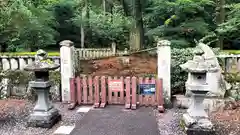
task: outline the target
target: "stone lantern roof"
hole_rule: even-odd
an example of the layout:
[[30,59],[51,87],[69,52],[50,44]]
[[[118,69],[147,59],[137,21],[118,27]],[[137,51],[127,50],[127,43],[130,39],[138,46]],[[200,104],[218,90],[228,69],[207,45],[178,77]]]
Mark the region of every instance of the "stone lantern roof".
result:
[[24,69],[24,70],[29,71],[45,71],[54,70],[60,67],[60,65],[53,62],[47,59],[48,53],[43,50],[39,49],[41,50],[38,50],[36,55],[35,56],[35,62],[31,63],[33,64],[27,65]]
[[215,63],[214,65],[214,62],[210,60],[206,60],[203,55],[204,53],[204,52],[201,48],[197,47],[196,48],[193,53],[194,53],[194,55],[193,60],[189,60],[185,63],[179,66],[182,68],[182,69],[188,72],[195,73],[200,73],[213,72],[217,72],[219,69]]

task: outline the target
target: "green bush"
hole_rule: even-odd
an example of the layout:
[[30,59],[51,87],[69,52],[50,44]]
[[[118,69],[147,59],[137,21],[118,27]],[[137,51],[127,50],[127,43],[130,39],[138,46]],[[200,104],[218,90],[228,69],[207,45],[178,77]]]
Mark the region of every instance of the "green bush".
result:
[[172,93],[179,93],[177,92],[183,93],[185,90],[185,83],[187,79],[187,73],[183,71],[180,67],[180,65],[185,63],[188,60],[192,59],[193,56],[192,51],[193,53],[193,48],[179,49],[173,48],[171,52],[172,57],[171,60],[171,85]]

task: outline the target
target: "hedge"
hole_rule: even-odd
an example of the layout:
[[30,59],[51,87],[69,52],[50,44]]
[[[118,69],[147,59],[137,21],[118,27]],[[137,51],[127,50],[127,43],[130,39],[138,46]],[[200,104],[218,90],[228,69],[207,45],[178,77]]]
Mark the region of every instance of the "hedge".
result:
[[222,50],[221,53],[228,54],[240,54],[240,50]]
[[[36,52],[3,52],[5,53],[0,53],[0,56],[32,56],[36,55]],[[48,55],[51,56],[60,56],[60,52],[48,52]]]

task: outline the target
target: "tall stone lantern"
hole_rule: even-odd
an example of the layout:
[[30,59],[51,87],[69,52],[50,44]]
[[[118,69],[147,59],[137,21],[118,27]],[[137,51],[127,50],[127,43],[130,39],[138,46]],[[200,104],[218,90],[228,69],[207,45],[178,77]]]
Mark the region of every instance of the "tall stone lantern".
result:
[[35,58],[35,63],[34,61],[31,65],[27,65],[24,69],[27,71],[31,71],[34,72],[35,76],[35,80],[29,82],[29,86],[35,90],[38,96],[37,101],[32,113],[30,115],[28,122],[28,126],[35,127],[50,128],[61,119],[61,115],[60,115],[58,110],[54,108],[52,104],[49,99],[49,92],[51,85],[50,81],[49,80],[49,72],[50,70],[54,70],[60,67],[60,65],[53,62],[47,60],[47,54],[44,50],[39,50],[36,55]]
[[191,91],[192,95],[192,102],[189,108],[185,114],[183,116],[182,124],[183,124],[187,133],[187,135],[213,135],[214,133],[214,127],[210,120],[208,118],[208,114],[204,111],[203,101],[206,95],[209,91],[209,87],[207,81],[207,73],[210,72],[217,72],[219,68],[214,64],[204,59],[203,53],[204,54],[203,50],[200,49],[202,48],[197,48],[194,52],[194,56],[193,60],[189,60],[184,64],[180,65],[181,68],[189,73],[188,75],[188,79],[185,85],[187,89]]

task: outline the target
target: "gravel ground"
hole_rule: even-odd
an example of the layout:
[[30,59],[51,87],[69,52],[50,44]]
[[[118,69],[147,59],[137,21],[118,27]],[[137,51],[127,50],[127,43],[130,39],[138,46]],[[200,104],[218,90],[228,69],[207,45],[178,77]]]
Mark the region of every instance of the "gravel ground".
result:
[[182,119],[182,114],[186,111],[184,110],[174,108],[172,109],[166,110],[165,113],[159,113],[156,111],[155,111],[156,113],[155,113],[157,117],[158,126],[160,134],[161,135],[185,135],[185,134],[182,129],[181,129],[179,125],[180,121],[181,117]]
[[[37,128],[27,127],[26,122],[29,115],[35,104],[29,102],[25,100],[15,100],[9,99],[11,100],[0,100],[0,135],[51,135],[58,127],[63,125],[68,126],[74,125],[76,121],[78,121],[82,118],[84,114],[80,113],[76,113],[77,108],[72,111],[68,110],[66,104],[58,103],[54,103],[54,105],[60,112],[62,116],[62,121],[58,122],[52,129]],[[218,135],[240,135],[240,102],[233,107],[212,113],[210,115],[211,120],[216,127],[216,131]],[[179,125],[182,115],[186,110],[182,109],[175,108],[167,110],[165,113],[158,113],[156,109],[155,112],[158,124],[158,128],[161,135],[185,135],[185,134]]]
[[76,109],[72,111],[69,111],[66,104],[58,103],[54,103],[54,105],[58,110],[59,108],[60,113],[62,116],[62,121],[58,122],[54,127],[50,129],[38,128],[27,127],[26,125],[27,117],[28,116],[30,111],[28,110],[32,110],[34,106],[33,104],[28,102],[25,107],[24,112],[23,110],[21,114],[16,114],[12,115],[4,120],[1,120],[0,123],[0,135],[51,135],[58,127],[63,125],[68,126],[74,125],[75,122],[79,120],[83,117],[83,114],[76,113]]
[[210,113],[210,118],[215,126],[216,127],[217,135],[240,135],[240,101],[236,101],[238,102],[230,102],[226,104],[222,109],[221,107],[218,111]]

